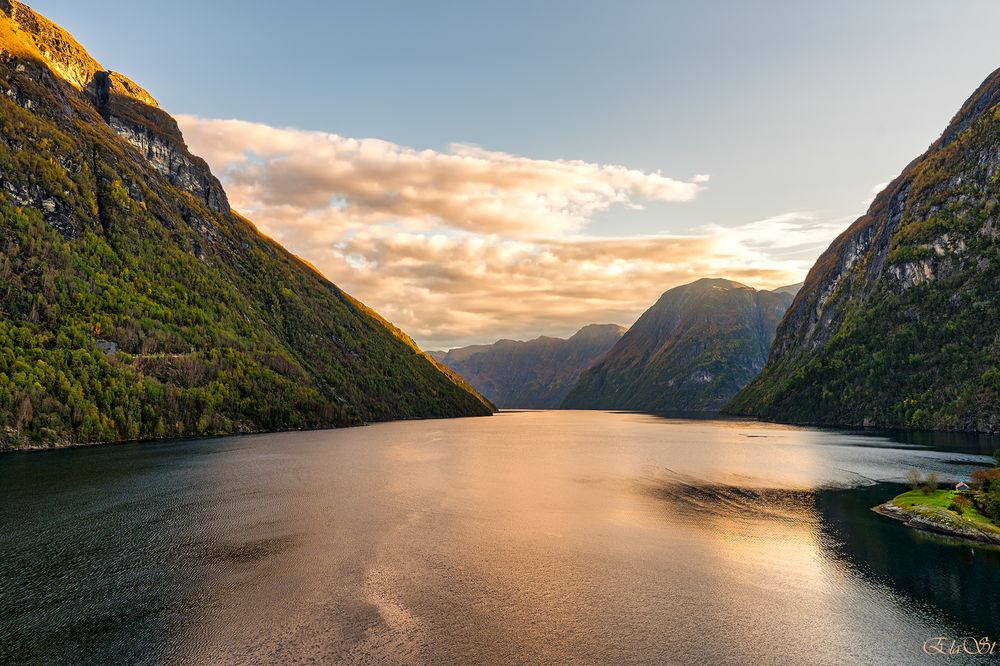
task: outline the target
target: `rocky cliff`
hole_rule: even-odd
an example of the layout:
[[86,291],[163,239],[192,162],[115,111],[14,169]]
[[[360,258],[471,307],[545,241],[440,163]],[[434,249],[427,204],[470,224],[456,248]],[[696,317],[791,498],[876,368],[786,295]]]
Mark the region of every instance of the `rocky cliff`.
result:
[[224,191],[204,161],[189,152],[175,121],[137,84],[97,63],[68,33],[19,2],[0,0],[0,448],[353,424],[383,419],[490,414],[492,406],[450,371],[420,352],[408,337],[231,212]]
[[569,338],[540,337],[529,341],[501,340],[489,345],[480,345],[454,349],[449,352],[428,352],[433,356],[465,378],[471,385],[500,408],[524,408],[549,409],[558,407],[584,371],[600,360],[622,336],[626,329],[615,324],[595,325],[585,327]]
[[600,363],[584,373],[563,404],[564,409],[628,409],[654,411],[716,411],[760,371],[764,364],[777,325],[792,299],[792,294],[756,290],[736,282],[722,279],[704,279],[666,291],[636,322]]
[[[15,65],[16,79],[31,81],[42,85],[42,89],[33,91],[31,86],[4,86],[0,92],[23,107],[66,121],[72,118],[77,96],[53,84],[56,77],[86,96],[103,119],[118,135],[126,140],[171,183],[194,196],[215,212],[228,213],[229,204],[222,186],[212,174],[206,162],[189,152],[175,120],[159,108],[154,98],[140,86],[121,74],[103,69],[70,34],[21,3],[0,0],[0,10],[7,19],[0,28],[4,56]],[[56,105],[41,110],[41,98],[55,92]],[[79,232],[68,220],[63,219],[65,233]],[[50,218],[59,218],[59,211],[47,211]],[[38,201],[31,198],[30,203],[38,205]]]
[[1000,260],[997,241],[1000,225],[1000,70],[991,74],[962,107],[939,138],[876,197],[869,210],[836,239],[818,259],[780,327],[764,373],[733,400],[728,410],[777,420],[814,423],[992,431],[1000,430],[1000,322],[997,295],[1000,288]]

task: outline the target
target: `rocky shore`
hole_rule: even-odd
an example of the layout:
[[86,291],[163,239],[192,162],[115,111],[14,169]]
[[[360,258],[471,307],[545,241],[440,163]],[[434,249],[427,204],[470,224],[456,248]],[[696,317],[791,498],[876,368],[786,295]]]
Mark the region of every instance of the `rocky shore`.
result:
[[918,514],[907,510],[890,501],[888,501],[871,509],[881,515],[898,520],[915,529],[980,543],[1000,545],[1000,533],[985,532],[974,527],[957,521],[945,512],[940,512],[932,514]]

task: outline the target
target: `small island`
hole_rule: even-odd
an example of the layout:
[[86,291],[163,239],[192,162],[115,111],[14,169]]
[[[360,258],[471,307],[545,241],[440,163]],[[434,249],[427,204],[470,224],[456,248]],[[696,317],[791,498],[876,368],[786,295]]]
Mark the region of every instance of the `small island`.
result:
[[977,542],[1000,545],[1000,449],[994,453],[995,467],[973,472],[968,483],[960,482],[941,490],[938,474],[932,471],[924,477],[916,470],[911,470],[906,477],[912,489],[874,508],[877,513],[903,522],[913,528]]

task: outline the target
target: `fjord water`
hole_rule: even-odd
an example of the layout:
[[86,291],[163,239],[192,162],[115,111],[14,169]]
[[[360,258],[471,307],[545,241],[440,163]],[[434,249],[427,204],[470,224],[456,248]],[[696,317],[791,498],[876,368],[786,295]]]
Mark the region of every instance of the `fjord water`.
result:
[[1000,622],[1000,558],[995,550],[937,540],[870,512],[870,507],[894,495],[910,466],[956,478],[988,462],[989,440],[936,436],[916,440],[729,420],[694,420],[599,412],[523,412],[471,419],[399,422],[354,429],[114,446],[3,456],[0,465],[0,663],[495,663],[858,664],[943,663],[920,649],[928,637],[998,636]]

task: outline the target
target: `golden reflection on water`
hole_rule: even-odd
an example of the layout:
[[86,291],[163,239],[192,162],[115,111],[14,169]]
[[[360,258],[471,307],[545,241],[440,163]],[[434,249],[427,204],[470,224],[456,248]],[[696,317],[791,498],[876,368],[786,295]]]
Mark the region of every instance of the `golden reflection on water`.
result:
[[[502,417],[476,428],[475,442],[437,433],[432,442],[415,443],[416,450],[394,453],[407,467],[405,493],[436,488],[436,510],[419,513],[398,538],[409,545],[408,562],[383,568],[397,606],[417,609],[415,614],[439,618],[419,654],[455,657],[444,647],[457,644],[511,661],[569,662],[611,657],[628,660],[640,654],[698,658],[706,614],[719,634],[736,640],[708,651],[732,659],[746,641],[791,630],[833,660],[830,637],[848,629],[838,621],[837,606],[858,592],[822,550],[810,490],[827,480],[821,449],[801,436],[810,432],[761,425],[678,421],[668,423],[636,415],[575,414],[583,423],[570,428],[564,416],[546,413],[517,415],[523,426],[512,430]],[[440,541],[426,552],[434,567],[413,566],[421,552],[413,544],[429,535]],[[666,642],[674,652],[666,652],[658,630],[660,618],[669,618],[678,634]],[[439,598],[404,591],[422,577],[421,589],[445,589],[449,593]],[[629,641],[608,643],[608,634],[625,628]],[[777,655],[796,652],[787,641],[771,649]],[[417,461],[433,461],[433,472],[411,468]],[[425,444],[445,452],[439,456],[427,454]],[[802,622],[809,617],[826,617],[824,623]]]
[[901,477],[914,453],[869,442],[853,448],[841,434],[746,422],[672,419],[592,412],[505,413],[491,418],[395,423],[347,430],[259,436],[207,442],[175,461],[181,484],[160,490],[151,480],[144,489],[154,515],[172,501],[184,511],[162,513],[158,527],[143,525],[149,544],[159,537],[184,557],[153,552],[151,565],[173,577],[172,626],[162,653],[184,663],[670,663],[919,663],[908,651],[941,625],[915,615],[905,601],[865,578],[838,557],[815,504],[818,489],[879,475]]

